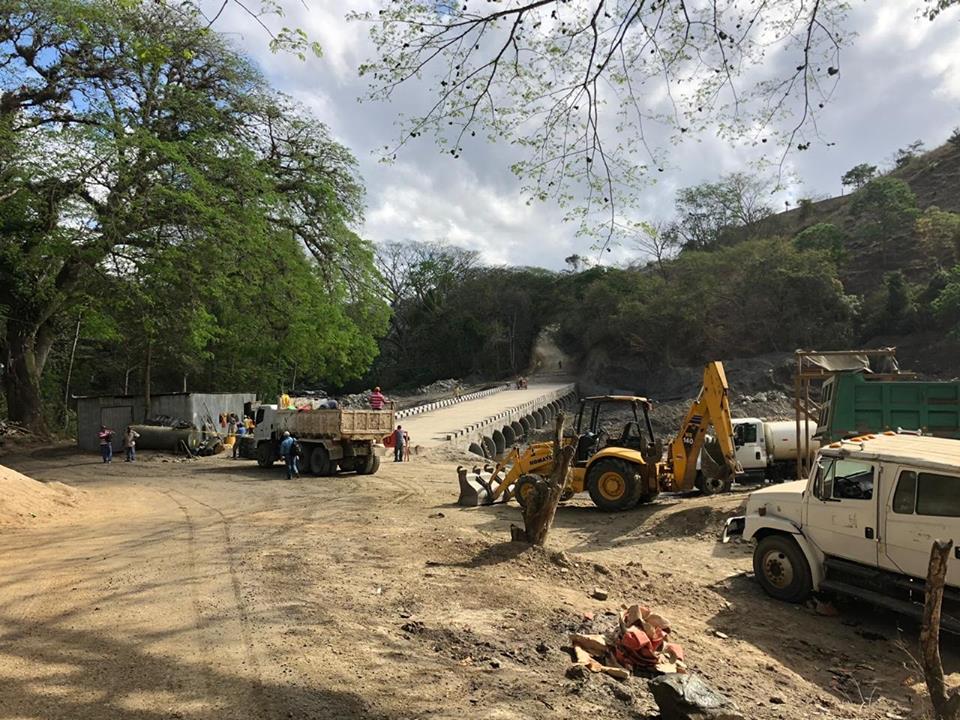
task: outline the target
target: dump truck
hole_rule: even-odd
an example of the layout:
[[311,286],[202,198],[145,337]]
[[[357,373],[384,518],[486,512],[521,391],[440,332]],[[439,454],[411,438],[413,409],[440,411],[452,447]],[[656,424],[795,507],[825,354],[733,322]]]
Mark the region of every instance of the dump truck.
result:
[[[838,441],[821,448],[808,478],[758,490],[749,495],[745,515],[728,519],[723,536],[724,543],[736,538],[756,542],[753,559],[756,579],[767,594],[782,601],[803,602],[814,592],[830,592],[855,597],[864,602],[919,617],[922,612],[926,578],[933,539],[960,541],[960,441],[887,432]],[[955,548],[955,560],[948,565],[945,598],[951,605],[942,618],[943,627],[960,633],[960,554]]]
[[903,429],[940,437],[960,438],[960,381],[928,381],[873,379],[870,374],[850,372],[837,374],[825,381],[822,390],[816,437],[823,444],[866,433]]
[[376,473],[385,450],[382,440],[395,427],[395,416],[392,409],[375,410],[359,409],[280,409],[274,405],[261,405],[254,410],[255,430],[242,438],[241,456],[256,460],[261,467],[269,467],[280,458],[279,449],[285,430],[297,438],[303,450],[302,469],[320,476],[330,476],[339,472],[354,472],[367,475]]
[[[777,482],[796,478],[796,463],[798,450],[796,421],[773,421],[756,418],[738,418],[732,420],[737,460],[744,471],[744,480],[759,482],[765,480]],[[805,448],[809,447],[811,460],[819,447],[819,441],[815,439],[815,425],[809,426],[809,442],[804,443],[801,437],[801,446]]]
[[[655,499],[661,491],[681,492],[698,488],[707,495],[727,490],[740,470],[737,464],[728,397],[728,387],[722,363],[712,362],[705,366],[703,384],[678,431],[666,449],[654,435],[649,416],[653,404],[644,397],[607,395],[588,397],[581,400],[573,435],[564,437],[564,445],[576,443],[576,453],[566,479],[564,499],[586,490],[597,508],[610,511],[623,510]],[[506,501],[513,497],[523,506],[526,492],[542,477],[550,475],[554,464],[552,443],[534,443],[524,448],[512,448],[489,470],[457,468],[460,491],[459,504],[468,506]],[[626,408],[629,418],[618,432],[609,433],[605,416],[621,417]],[[714,429],[713,452],[701,454],[711,425]]]

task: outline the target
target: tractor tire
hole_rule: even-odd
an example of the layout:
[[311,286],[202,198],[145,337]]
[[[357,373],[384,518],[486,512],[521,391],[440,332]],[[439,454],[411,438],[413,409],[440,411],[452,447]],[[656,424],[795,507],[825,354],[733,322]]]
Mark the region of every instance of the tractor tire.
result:
[[614,458],[605,458],[598,461],[590,468],[587,480],[587,489],[592,500],[597,507],[605,511],[619,511],[631,507],[637,503],[642,487],[635,466],[626,461]]
[[521,508],[526,508],[527,499],[531,494],[536,492],[536,485],[542,478],[536,475],[528,474],[521,476],[514,485],[514,496]]
[[723,478],[717,477],[708,477],[705,475],[699,475],[696,482],[696,486],[704,496],[711,496],[730,491],[731,483]]
[[783,534],[771,534],[761,539],[755,549],[753,560],[755,574],[764,591],[773,598],[784,601],[797,603],[805,601],[812,593],[812,576],[809,563],[795,540]]
[[261,441],[257,446],[256,457],[258,465],[263,468],[270,467],[274,464],[275,460],[273,445],[272,441]]
[[373,475],[379,470],[380,464],[380,457],[372,454],[364,457],[362,462],[358,463],[356,471],[358,475]]
[[310,470],[314,475],[323,476],[331,476],[335,474],[336,470],[336,464],[330,459],[328,451],[321,445],[315,445],[309,453],[309,464]]

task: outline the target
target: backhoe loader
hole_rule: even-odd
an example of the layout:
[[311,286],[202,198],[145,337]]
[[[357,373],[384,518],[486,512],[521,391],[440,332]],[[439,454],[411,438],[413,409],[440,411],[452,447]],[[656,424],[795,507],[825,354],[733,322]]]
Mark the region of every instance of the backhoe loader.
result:
[[[702,389],[689,409],[679,431],[671,441],[664,456],[662,444],[655,438],[649,416],[652,405],[646,398],[635,396],[595,396],[582,399],[576,419],[574,434],[564,436],[564,445],[576,443],[576,454],[566,479],[563,500],[587,490],[594,504],[606,511],[622,510],[655,499],[661,491],[682,492],[698,487],[706,495],[728,490],[738,472],[728,396],[728,387],[722,363],[715,361],[705,365]],[[492,467],[470,471],[458,467],[460,487],[459,504],[467,506],[505,502],[514,496],[522,506],[527,491],[539,476],[548,476],[553,468],[553,444],[544,442],[513,448]],[[618,436],[611,436],[603,427],[603,415],[612,408],[631,410],[632,418],[626,422]],[[710,426],[715,429],[712,452],[702,453]]]

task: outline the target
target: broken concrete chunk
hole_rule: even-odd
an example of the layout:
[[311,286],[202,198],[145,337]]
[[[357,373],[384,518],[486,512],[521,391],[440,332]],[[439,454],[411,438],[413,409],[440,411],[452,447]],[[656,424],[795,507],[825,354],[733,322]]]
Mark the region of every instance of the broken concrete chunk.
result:
[[607,590],[600,588],[594,588],[591,594],[593,598],[601,601],[605,600],[610,596]]
[[648,686],[660,710],[662,720],[746,720],[729,699],[713,688],[698,675],[684,674],[668,674],[649,680]]
[[602,635],[586,635],[573,632],[570,636],[571,645],[576,648],[578,647],[583,649],[592,656],[600,658],[605,656],[609,649],[605,639]]

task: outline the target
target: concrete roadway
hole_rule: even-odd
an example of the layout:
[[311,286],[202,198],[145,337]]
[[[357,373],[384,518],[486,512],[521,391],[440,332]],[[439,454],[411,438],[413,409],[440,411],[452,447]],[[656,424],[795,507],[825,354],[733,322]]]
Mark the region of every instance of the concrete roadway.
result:
[[480,399],[467,401],[434,411],[401,419],[400,424],[408,431],[413,447],[420,446],[426,448],[436,447],[445,443],[447,434],[471,424],[553,392],[569,384],[560,382],[548,384],[530,384],[528,388],[523,390],[506,390]]

